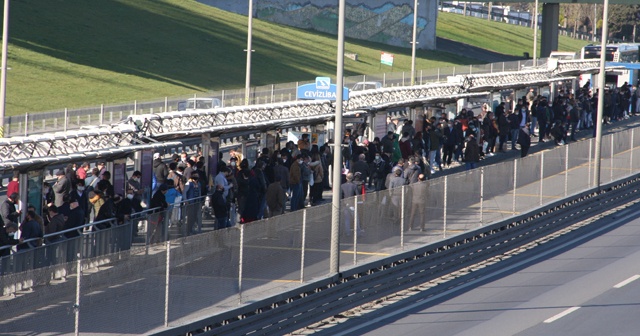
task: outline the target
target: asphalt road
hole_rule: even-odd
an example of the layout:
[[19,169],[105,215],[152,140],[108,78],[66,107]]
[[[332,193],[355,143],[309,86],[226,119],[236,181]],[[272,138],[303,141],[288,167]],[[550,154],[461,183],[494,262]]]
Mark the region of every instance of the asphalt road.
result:
[[640,272],[638,265],[640,254],[640,218],[640,207],[635,206],[628,216],[607,217],[596,223],[597,228],[609,231],[585,242],[575,241],[585,236],[573,235],[554,245],[542,245],[517,257],[507,268],[501,267],[491,271],[471,289],[451,294],[441,299],[424,298],[392,305],[372,316],[363,316],[360,324],[332,335],[471,335],[476,336],[523,335],[561,335],[565,336],[604,335],[637,335],[640,328],[638,313],[640,306]]

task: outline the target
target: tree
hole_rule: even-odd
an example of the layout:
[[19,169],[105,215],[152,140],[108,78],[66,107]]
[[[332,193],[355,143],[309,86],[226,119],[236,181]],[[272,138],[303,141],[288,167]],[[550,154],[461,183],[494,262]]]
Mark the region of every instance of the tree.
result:
[[634,38],[637,40],[637,37],[629,38],[635,33],[635,28],[640,22],[640,5],[610,5],[609,10],[609,17],[608,26],[609,24],[610,37],[620,40],[630,41]]

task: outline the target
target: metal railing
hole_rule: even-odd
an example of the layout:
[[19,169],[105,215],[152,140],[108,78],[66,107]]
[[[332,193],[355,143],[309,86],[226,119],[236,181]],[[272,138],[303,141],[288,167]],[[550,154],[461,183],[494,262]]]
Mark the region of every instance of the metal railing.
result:
[[[51,266],[63,265],[63,268],[54,271],[53,278],[61,274],[68,274],[64,265],[82,258],[94,258],[120,252],[132,248],[136,242],[138,246],[145,246],[147,252],[150,245],[202,232],[203,216],[202,210],[206,197],[200,197],[190,201],[171,204],[167,210],[150,209],[134,214],[123,223],[119,223],[115,218],[94,222],[77,227],[46,235],[42,238],[34,238],[26,240],[17,245],[17,251],[8,256],[0,257],[0,276],[14,273],[18,273]],[[9,295],[14,294],[5,287],[1,295]],[[0,250],[12,249],[12,246],[2,246]]]
[[[177,110],[178,103],[189,98],[206,97],[220,98],[223,106],[245,105],[245,89],[234,89],[229,90],[213,91],[206,93],[172,97],[142,102],[136,101],[129,103],[108,106],[104,105],[74,109],[66,109],[5,117],[5,135],[9,137],[80,129],[82,127],[116,123],[125,119],[132,115],[161,113]],[[477,65],[459,66],[417,70],[416,75],[416,81],[418,85],[434,82],[447,81],[447,76],[471,74],[478,74],[520,70],[524,66],[530,65],[531,61],[521,61],[505,62]],[[304,84],[311,83],[311,81],[296,82],[266,85],[251,88],[249,100],[250,104],[261,104],[291,101],[297,100],[297,86]],[[356,83],[366,81],[376,81],[381,83],[383,87],[406,86],[410,85],[411,75],[409,71],[376,74],[345,77],[344,85],[350,88]],[[544,63],[541,58],[539,64]]]
[[[129,250],[96,258],[81,259],[68,265],[67,277],[74,277],[76,284],[60,284],[50,293],[53,272],[49,266],[0,278],[4,288],[32,282],[31,290],[39,295],[25,295],[14,300],[0,301],[0,320],[12,321],[2,326],[8,332],[44,332],[52,330],[48,313],[35,311],[39,307],[49,306],[55,296],[77,297],[76,308],[56,322],[55,330],[62,333],[72,332],[75,324],[80,332],[105,333],[144,333],[172,325],[180,325],[195,318],[218,313],[286,291],[327,276],[331,236],[331,204],[326,204],[256,222],[155,244],[151,241],[146,249]],[[559,147],[523,158],[402,187],[342,200],[340,266],[343,270],[368,263],[522,214],[575,194],[590,190],[594,187],[594,139]],[[601,182],[614,181],[636,173],[640,164],[640,134],[631,129],[603,137]],[[36,312],[22,319],[19,313],[26,310]],[[73,302],[56,309],[71,309]],[[75,317],[88,323],[76,323]]]

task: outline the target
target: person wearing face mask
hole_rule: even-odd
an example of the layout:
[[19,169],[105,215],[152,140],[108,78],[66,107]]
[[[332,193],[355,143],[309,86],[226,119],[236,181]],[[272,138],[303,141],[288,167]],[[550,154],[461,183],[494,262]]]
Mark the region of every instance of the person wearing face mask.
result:
[[71,202],[77,202],[82,211],[85,215],[85,221],[88,221],[89,206],[88,195],[85,184],[85,180],[78,180],[77,184],[70,194],[71,198]]
[[383,159],[380,153],[377,153],[374,158],[372,165],[372,177],[374,184],[375,190],[378,191],[382,190],[384,187],[386,177],[389,172],[389,166],[387,162]]

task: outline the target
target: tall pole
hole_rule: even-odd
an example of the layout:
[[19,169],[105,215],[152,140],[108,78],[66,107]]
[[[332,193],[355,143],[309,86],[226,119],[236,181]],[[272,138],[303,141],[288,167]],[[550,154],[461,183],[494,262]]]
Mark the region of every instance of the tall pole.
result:
[[418,8],[418,0],[414,0],[414,8],[413,27],[412,48],[411,71],[411,86],[415,85],[415,72],[416,54],[417,34],[417,30]]
[[339,235],[340,213],[340,188],[342,161],[341,153],[342,133],[343,93],[344,52],[344,42],[345,38],[344,34],[345,24],[345,0],[339,0],[338,33],[337,59],[336,90],[336,101],[334,129],[334,157],[332,167],[332,211],[331,234],[330,261],[330,274],[337,274],[339,271]]
[[9,0],[4,0],[3,28],[2,47],[1,71],[0,78],[0,138],[4,138],[4,121],[5,117],[6,97],[6,85],[7,63],[8,38],[9,20]]
[[245,105],[249,105],[250,88],[251,72],[251,53],[253,52],[252,47],[252,27],[253,5],[253,0],[249,0],[248,19],[247,44],[247,49],[245,50],[247,54],[246,61],[246,69],[245,92]]
[[534,11],[534,31],[533,52],[533,65],[537,67],[537,57],[538,51],[537,52],[538,31],[538,9],[539,3],[538,5],[538,0],[535,0]]
[[597,4],[594,4],[594,15],[592,25],[592,39],[594,43],[596,40],[597,21]]
[[604,112],[604,91],[606,72],[605,66],[606,48],[608,33],[608,10],[609,0],[604,0],[602,33],[601,38],[601,46],[600,69],[598,80],[598,105],[597,109],[596,132],[594,179],[594,184],[599,190],[600,186],[601,162],[602,130],[602,123]]

